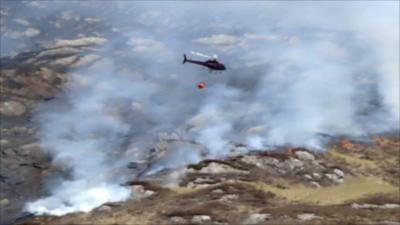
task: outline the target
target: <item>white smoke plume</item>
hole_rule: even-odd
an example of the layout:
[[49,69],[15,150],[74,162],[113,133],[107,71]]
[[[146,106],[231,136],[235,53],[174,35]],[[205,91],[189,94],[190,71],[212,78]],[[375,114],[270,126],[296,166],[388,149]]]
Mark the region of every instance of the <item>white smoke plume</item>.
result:
[[[323,150],[328,138],[337,136],[366,137],[372,134],[399,131],[399,19],[399,2],[317,2],[309,3],[259,2],[245,3],[205,2],[172,3],[117,2],[107,3],[96,9],[79,5],[85,3],[64,3],[70,8],[78,8],[73,16],[94,16],[108,22],[101,32],[108,40],[101,60],[89,69],[77,71],[64,91],[65,97],[38,108],[42,144],[57,164],[66,168],[67,175],[50,187],[49,196],[27,204],[27,210],[34,213],[59,215],[77,211],[88,211],[108,201],[120,201],[130,197],[130,191],[120,185],[132,175],[125,167],[128,162],[141,162],[147,159],[160,133],[178,133],[180,139],[193,141],[206,147],[201,152],[189,145],[170,152],[154,161],[146,174],[151,174],[166,168],[179,168],[206,158],[222,158],[228,155],[233,144],[246,144],[248,149],[263,150],[279,146],[295,146]],[[221,62],[230,65],[226,72],[218,74],[205,72],[196,65],[182,64],[182,54],[190,49],[218,54]],[[196,84],[200,81],[208,82],[207,88],[198,91]],[[50,12],[59,11],[64,7],[56,7]]]

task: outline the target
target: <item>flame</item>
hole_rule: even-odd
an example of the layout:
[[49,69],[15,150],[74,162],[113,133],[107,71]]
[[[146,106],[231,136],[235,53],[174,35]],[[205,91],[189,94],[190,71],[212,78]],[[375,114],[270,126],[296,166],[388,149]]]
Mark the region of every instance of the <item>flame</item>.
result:
[[289,156],[293,156],[295,152],[294,149],[295,148],[289,148],[288,147],[287,152]]
[[385,146],[385,139],[383,137],[379,136],[375,136],[373,139],[377,145],[381,147]]
[[354,146],[352,142],[350,141],[352,140],[347,139],[343,139],[341,142],[342,149],[343,148],[347,150],[349,150],[353,148]]

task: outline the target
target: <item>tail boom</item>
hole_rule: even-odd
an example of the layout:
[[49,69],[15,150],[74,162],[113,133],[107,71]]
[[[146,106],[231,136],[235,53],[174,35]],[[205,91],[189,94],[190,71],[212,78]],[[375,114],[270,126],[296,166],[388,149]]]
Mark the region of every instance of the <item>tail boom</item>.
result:
[[182,64],[186,64],[185,63],[187,60],[186,54],[182,55],[184,56]]

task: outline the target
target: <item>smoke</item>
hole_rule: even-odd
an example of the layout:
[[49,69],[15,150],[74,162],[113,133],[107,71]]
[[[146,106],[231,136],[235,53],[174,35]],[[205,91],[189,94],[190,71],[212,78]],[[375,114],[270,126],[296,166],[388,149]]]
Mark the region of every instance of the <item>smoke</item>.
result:
[[67,105],[58,106],[58,102],[44,106],[41,110],[40,121],[41,139],[44,149],[53,156],[53,163],[65,166],[69,173],[69,178],[61,182],[57,188],[51,190],[51,196],[26,205],[27,210],[40,214],[44,213],[58,215],[79,211],[88,211],[104,203],[112,201],[121,201],[127,198],[130,193],[129,189],[119,186],[126,178],[125,174],[119,174],[124,165],[122,156],[118,154],[120,149],[124,144],[124,135],[127,135],[131,128],[127,122],[118,114],[123,112],[121,103],[134,96],[136,91],[142,90],[126,86],[121,90],[125,80],[113,75],[113,72],[103,67],[94,70],[92,75],[74,75],[66,91]]
[[[292,146],[323,150],[330,136],[366,137],[372,134],[399,131],[399,19],[399,2],[346,2],[296,3],[254,2],[250,3],[198,2],[173,3],[115,2],[115,4],[106,3],[99,12],[82,3],[65,3],[70,12],[62,21],[72,18],[97,17],[101,22],[96,32],[109,41],[101,47],[102,59],[89,68],[74,71],[61,99],[39,107],[37,111],[42,144],[57,164],[67,169],[68,176],[50,188],[49,196],[27,204],[26,210],[34,213],[59,215],[76,211],[88,211],[108,201],[123,201],[131,195],[130,190],[119,185],[135,175],[125,169],[128,162],[151,163],[144,176],[169,168],[181,168],[190,163],[195,163],[205,158],[222,158],[232,153],[235,143],[248,146],[241,151],[268,149],[278,146]],[[182,54],[191,49],[219,55],[219,61],[228,64],[228,70],[222,73],[210,73],[196,65],[182,64]],[[163,153],[153,158],[152,148],[159,142],[159,133],[176,133],[182,145],[166,147]],[[198,91],[196,84],[200,81],[208,82],[207,88]],[[53,15],[62,15],[63,6],[50,10]],[[205,148],[199,148],[189,142],[197,143]]]

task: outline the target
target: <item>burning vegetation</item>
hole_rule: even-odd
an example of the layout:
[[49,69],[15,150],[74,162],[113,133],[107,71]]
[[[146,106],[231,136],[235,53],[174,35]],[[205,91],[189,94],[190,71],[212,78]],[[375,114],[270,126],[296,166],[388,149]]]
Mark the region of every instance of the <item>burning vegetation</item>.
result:
[[[246,3],[236,2],[227,7],[223,2],[190,2],[164,10],[171,2],[156,4],[141,1],[123,2],[105,1],[95,6],[89,2],[5,1],[0,10],[1,41],[0,102],[0,189],[1,224],[298,224],[399,224],[400,154],[400,137],[398,133],[399,111],[397,93],[400,87],[396,67],[398,63],[398,32],[398,2],[362,4],[350,8],[340,3],[314,5],[259,2]],[[191,49],[220,55],[221,59],[196,60],[185,58],[183,62],[195,63],[204,67],[182,65],[181,54]],[[224,71],[220,73],[210,73],[207,69]]]

